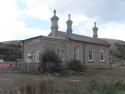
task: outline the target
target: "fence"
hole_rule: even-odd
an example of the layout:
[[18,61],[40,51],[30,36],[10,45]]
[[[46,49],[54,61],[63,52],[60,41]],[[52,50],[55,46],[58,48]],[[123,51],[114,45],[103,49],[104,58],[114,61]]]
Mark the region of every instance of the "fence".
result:
[[[40,64],[41,63],[34,62],[30,63],[22,62],[15,63],[17,62],[0,62],[0,72],[38,72],[38,68]],[[117,66],[111,65],[107,67],[88,67],[88,69],[101,69],[99,68],[104,69],[113,69],[117,68],[121,69],[121,68],[125,69],[125,65],[123,66],[119,66],[115,65]]]
[[33,63],[16,63],[11,62],[7,63],[0,63],[0,72],[36,72],[38,69],[39,65],[40,64],[35,62]]

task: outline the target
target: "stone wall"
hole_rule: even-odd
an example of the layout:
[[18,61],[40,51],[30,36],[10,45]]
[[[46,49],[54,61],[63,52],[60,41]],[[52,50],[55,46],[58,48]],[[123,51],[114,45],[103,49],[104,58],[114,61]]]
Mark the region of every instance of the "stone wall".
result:
[[[89,44],[85,44],[85,66],[87,67],[100,68],[104,68],[109,67],[109,48],[106,46],[101,45]],[[88,59],[88,48],[91,47],[93,48],[93,62],[89,62]],[[105,53],[104,51],[104,62],[100,62],[100,50],[103,49],[104,49]]]
[[[35,53],[38,51],[40,51],[41,56],[47,49],[52,50],[54,50],[56,53],[58,49],[64,50],[64,62],[66,62],[66,63],[72,60],[74,60],[74,48],[75,46],[79,46],[80,50],[80,60],[82,65],[88,67],[108,67],[109,65],[109,48],[107,46],[99,44],[88,43],[84,42],[74,41],[68,39],[54,38],[48,37],[50,38],[46,37],[41,37],[43,36],[39,37],[38,37],[34,39],[25,40],[24,43],[24,62],[27,62],[27,54],[30,53],[32,54],[31,62],[36,62],[36,58]],[[93,63],[89,63],[88,60],[88,48],[89,46],[93,47],[94,51],[93,59]],[[105,62],[103,63],[100,62],[100,49],[104,49],[105,51]],[[37,40],[36,41],[36,42],[33,41]],[[35,43],[32,43],[33,42]]]

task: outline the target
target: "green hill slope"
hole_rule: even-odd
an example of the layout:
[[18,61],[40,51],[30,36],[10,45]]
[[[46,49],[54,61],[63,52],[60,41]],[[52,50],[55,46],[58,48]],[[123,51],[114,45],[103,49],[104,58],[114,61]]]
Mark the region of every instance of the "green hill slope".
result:
[[121,60],[125,60],[125,41],[118,40],[112,39],[101,39],[104,40],[108,43],[110,44],[110,54],[112,57],[113,63],[123,61]]
[[[21,48],[21,41],[8,41],[4,42],[0,42],[0,59],[3,59],[7,61],[16,61],[18,59],[22,58],[21,55],[22,55]],[[112,57],[113,63],[117,62],[121,62],[120,61],[125,59],[125,41],[110,39],[104,39],[103,37],[102,41],[103,40],[110,44],[110,54]]]
[[6,61],[16,61],[16,60],[21,58],[21,52],[22,54],[21,49],[21,41],[8,41],[4,42],[0,42],[0,59],[2,59]]

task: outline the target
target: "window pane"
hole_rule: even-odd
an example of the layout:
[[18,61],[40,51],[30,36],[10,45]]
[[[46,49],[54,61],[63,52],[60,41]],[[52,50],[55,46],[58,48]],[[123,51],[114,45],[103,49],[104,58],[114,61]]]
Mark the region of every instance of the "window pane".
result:
[[89,47],[88,58],[89,60],[93,60],[93,48],[91,47]]
[[63,61],[64,61],[64,50],[58,49],[57,52],[58,57]]
[[100,58],[101,62],[104,61],[104,50],[100,50]]
[[39,50],[36,54],[36,62],[39,62],[40,60],[40,52]]
[[61,55],[62,58],[61,58],[64,62],[64,51],[62,49],[62,55],[61,53],[62,57]]
[[57,55],[60,59],[60,50],[58,48],[57,53]]
[[32,57],[30,53],[28,53],[27,56],[27,62],[31,62],[31,59]]
[[79,46],[76,46],[74,49],[74,58],[75,60],[79,60],[80,58],[79,57],[80,53],[80,49]]

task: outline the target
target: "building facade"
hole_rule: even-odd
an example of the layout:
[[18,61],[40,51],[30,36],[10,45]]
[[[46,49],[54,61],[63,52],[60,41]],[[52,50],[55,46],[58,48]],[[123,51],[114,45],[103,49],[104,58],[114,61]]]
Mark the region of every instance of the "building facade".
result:
[[72,33],[72,21],[70,15],[68,17],[68,21],[66,22],[67,26],[67,28],[66,32],[58,31],[58,22],[59,18],[56,15],[56,10],[54,10],[54,14],[52,18],[51,19],[51,31],[49,35],[47,36],[39,36],[27,39],[22,41],[23,45],[23,61],[27,63],[34,62],[39,62],[41,61],[41,57],[42,55],[47,49],[55,51],[55,53],[59,56],[62,61],[62,63],[67,63],[72,60],[80,60],[82,65],[85,67],[92,67],[96,68],[107,67],[109,66],[109,45],[104,41],[98,38],[98,33],[97,35],[98,29],[95,22],[94,24],[93,31],[93,37],[89,37],[75,34]]

